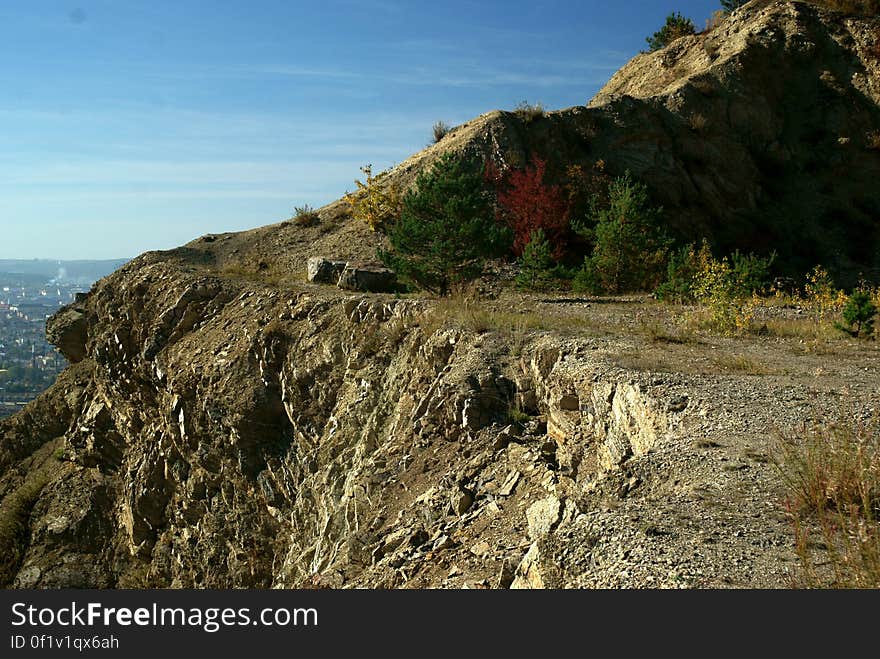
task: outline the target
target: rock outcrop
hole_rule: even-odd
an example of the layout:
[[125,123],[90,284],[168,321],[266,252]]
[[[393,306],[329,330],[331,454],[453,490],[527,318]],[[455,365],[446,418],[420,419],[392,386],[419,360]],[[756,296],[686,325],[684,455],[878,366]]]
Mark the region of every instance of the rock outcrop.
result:
[[308,258],[307,267],[307,280],[314,283],[331,284],[337,284],[341,273],[345,269],[347,262],[343,260],[331,259],[319,256]]
[[381,293],[394,291],[397,284],[397,278],[394,272],[378,263],[370,262],[353,262],[346,264],[341,273],[337,285],[343,290]]

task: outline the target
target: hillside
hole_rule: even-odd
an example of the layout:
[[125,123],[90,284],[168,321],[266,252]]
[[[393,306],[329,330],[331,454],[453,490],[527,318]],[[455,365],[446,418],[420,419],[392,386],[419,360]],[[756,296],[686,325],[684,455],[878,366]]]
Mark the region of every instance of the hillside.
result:
[[[781,587],[790,585],[797,560],[779,476],[772,466],[773,438],[808,420],[879,409],[876,343],[826,338],[813,329],[732,338],[670,330],[684,311],[641,296],[611,299],[524,295],[497,286],[495,299],[440,301],[418,296],[352,294],[304,281],[307,257],[371,258],[384,238],[351,218],[342,199],[321,209],[315,227],[286,222],[239,233],[207,235],[173,251],[145,253],[98,283],[89,295],[55,315],[47,333],[72,364],[50,390],[0,427],[0,582],[17,587]],[[782,265],[798,272],[821,261],[846,277],[877,271],[880,151],[870,137],[880,130],[879,20],[849,18],[801,3],[754,1],[712,30],[633,59],[584,107],[569,108],[529,121],[514,113],[494,111],[470,121],[387,173],[403,187],[439,155],[450,150],[490,158],[502,170],[541,155],[558,171],[576,164],[599,178],[631,171],[663,206],[672,230],[685,237],[707,235],[720,247],[778,251]],[[765,326],[784,329],[804,320],[803,309],[779,308]]]
[[[649,186],[653,200],[662,205],[672,232],[680,238],[708,237],[719,251],[777,252],[780,274],[799,275],[821,262],[848,286],[861,275],[880,279],[880,227],[880,192],[875,184],[880,171],[880,61],[878,54],[878,20],[847,17],[802,2],[756,2],[745,5],[712,31],[680,39],[661,51],[635,56],[587,105],[547,113],[533,122],[513,112],[491,111],[454,129],[444,139],[389,170],[387,179],[406,188],[421,169],[448,150],[491,159],[500,169],[523,166],[534,156],[546,159],[551,174],[561,175],[569,165],[580,165],[589,176],[617,176],[628,170]],[[341,200],[322,209],[323,225],[305,231],[292,225],[275,225],[224,237],[211,245],[196,241],[187,246],[212,265],[255,272],[261,260],[278,276],[300,271],[302,260],[311,254],[372,258],[381,239],[360,224],[348,222],[348,206]]]

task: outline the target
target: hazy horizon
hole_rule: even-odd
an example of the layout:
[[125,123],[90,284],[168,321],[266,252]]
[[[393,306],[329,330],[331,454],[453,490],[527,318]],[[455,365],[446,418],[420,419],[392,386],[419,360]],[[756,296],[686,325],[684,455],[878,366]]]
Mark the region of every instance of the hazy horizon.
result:
[[617,69],[646,46],[645,37],[660,28],[666,15],[677,10],[693,19],[699,30],[719,0],[604,2],[483,2],[416,3],[393,0],[332,0],[316,5],[267,0],[207,10],[203,2],[149,2],[83,1],[80,5],[52,2],[11,2],[0,7],[0,49],[5,65],[0,72],[4,95],[0,102],[0,259],[130,259],[145,251],[174,248],[204,234],[238,231],[282,221],[304,203],[318,208],[352,190],[361,165],[369,163],[379,172],[427,146],[435,121],[456,125],[493,109],[512,109],[524,99],[555,109],[585,104]]

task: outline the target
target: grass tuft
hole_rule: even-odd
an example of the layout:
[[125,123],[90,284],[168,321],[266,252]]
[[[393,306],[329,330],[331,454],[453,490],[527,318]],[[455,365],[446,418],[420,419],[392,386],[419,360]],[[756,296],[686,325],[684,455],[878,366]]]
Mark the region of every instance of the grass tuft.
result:
[[847,421],[821,421],[788,433],[777,433],[773,460],[787,490],[788,498],[786,506],[793,522],[796,549],[801,565],[799,585],[823,588],[880,588],[880,420],[877,416],[867,419],[855,414],[847,414]]
[[524,99],[515,107],[514,112],[518,117],[527,123],[530,123],[545,116],[545,109],[541,103],[530,103]]

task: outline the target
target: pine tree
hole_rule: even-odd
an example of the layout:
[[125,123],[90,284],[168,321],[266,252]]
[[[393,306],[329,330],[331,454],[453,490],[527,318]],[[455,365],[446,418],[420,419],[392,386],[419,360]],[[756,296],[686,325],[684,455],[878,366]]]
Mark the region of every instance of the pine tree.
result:
[[609,187],[609,198],[607,207],[599,209],[595,203],[591,212],[595,219],[595,246],[592,255],[586,258],[582,269],[575,279],[575,287],[599,293],[618,293],[639,290],[652,290],[656,287],[664,266],[670,242],[660,226],[662,209],[649,206],[646,186],[633,180],[627,171],[624,176],[614,180]]
[[516,279],[517,286],[522,289],[542,291],[551,288],[555,278],[555,270],[557,266],[552,257],[551,247],[542,229],[538,229],[532,232],[530,240],[526,246],[519,260],[520,272]]
[[750,0],[721,0],[721,5],[724,10],[728,12],[731,12],[745,4]]
[[380,258],[404,280],[442,296],[448,293],[452,284],[478,276],[488,258],[502,255],[510,246],[510,231],[495,222],[491,201],[484,186],[484,178],[476,164],[446,154],[436,161],[430,171],[420,173],[413,188],[404,195],[400,217],[388,233],[391,247],[390,251],[380,251]]
[[649,52],[653,52],[663,48],[671,43],[675,40],[681,37],[695,34],[696,30],[692,20],[683,16],[679,12],[675,12],[667,16],[664,26],[650,37],[646,39],[649,45]]
[[868,291],[856,290],[849,297],[842,313],[845,324],[835,323],[836,328],[856,338],[863,336],[867,337],[872,335],[874,331],[874,319],[878,311]]

